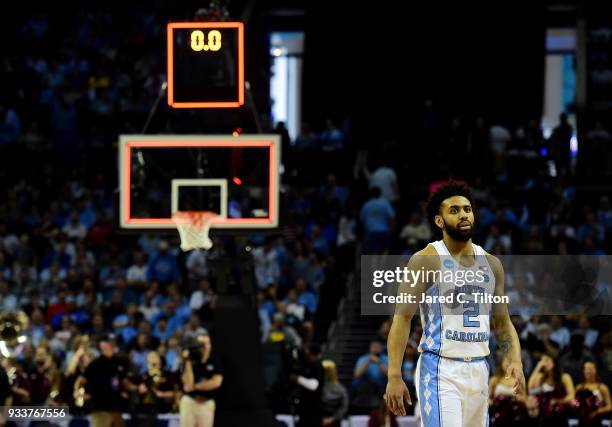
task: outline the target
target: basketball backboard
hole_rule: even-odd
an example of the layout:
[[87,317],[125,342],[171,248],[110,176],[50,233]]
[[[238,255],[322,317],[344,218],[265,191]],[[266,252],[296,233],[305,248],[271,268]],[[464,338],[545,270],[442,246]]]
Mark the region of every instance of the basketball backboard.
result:
[[210,228],[229,229],[264,229],[277,227],[279,212],[278,199],[279,189],[280,139],[278,135],[242,135],[238,136],[212,135],[189,136],[181,135],[121,135],[119,145],[119,226],[125,229],[176,229],[173,217],[177,212],[213,212],[218,216]]

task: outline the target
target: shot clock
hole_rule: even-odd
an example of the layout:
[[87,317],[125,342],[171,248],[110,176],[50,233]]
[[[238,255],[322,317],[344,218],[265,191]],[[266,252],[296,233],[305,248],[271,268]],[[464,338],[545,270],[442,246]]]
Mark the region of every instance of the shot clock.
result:
[[185,22],[181,23],[169,23],[167,27],[167,77],[168,81],[167,96],[168,104],[174,108],[236,108],[244,104],[244,25],[240,22]]

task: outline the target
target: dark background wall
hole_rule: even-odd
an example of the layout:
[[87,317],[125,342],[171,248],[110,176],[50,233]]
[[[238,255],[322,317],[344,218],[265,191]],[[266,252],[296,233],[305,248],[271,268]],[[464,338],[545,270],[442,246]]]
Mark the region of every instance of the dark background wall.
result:
[[491,120],[506,116],[540,117],[542,105],[545,35],[544,2],[493,2],[483,3],[395,2],[387,1],[349,6],[335,2],[309,2],[306,9],[305,116],[313,121],[331,112],[351,110],[356,126],[361,126],[362,133],[376,132],[382,127],[394,126],[393,134],[404,134],[416,120],[425,98],[433,98],[443,110],[466,114],[483,113]]

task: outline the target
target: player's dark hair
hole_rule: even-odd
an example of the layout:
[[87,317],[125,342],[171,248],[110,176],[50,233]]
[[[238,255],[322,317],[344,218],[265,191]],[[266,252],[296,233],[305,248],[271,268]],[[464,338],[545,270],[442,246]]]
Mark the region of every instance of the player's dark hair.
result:
[[474,209],[473,195],[469,187],[462,183],[454,181],[450,181],[450,182],[442,186],[430,195],[427,204],[427,211],[428,219],[434,232],[439,230],[434,221],[436,215],[440,215],[440,208],[443,201],[451,197],[460,196],[467,198]]

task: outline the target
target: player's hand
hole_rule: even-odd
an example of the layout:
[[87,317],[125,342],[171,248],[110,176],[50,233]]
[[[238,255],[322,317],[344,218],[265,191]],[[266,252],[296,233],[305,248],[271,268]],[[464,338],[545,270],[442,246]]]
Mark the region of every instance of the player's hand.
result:
[[194,391],[194,385],[184,385],[183,390],[184,388],[184,392],[189,393],[193,391]]
[[506,379],[514,379],[513,391],[515,395],[521,395],[525,390],[525,379],[523,371],[522,364],[518,362],[511,362],[508,367],[506,371]]
[[406,385],[401,377],[391,377],[389,378],[384,398],[385,402],[390,411],[397,416],[406,416],[406,411],[404,403],[405,401],[407,405],[412,405],[410,394]]
[[145,394],[147,392],[147,388],[145,384],[141,383],[138,387],[138,393],[141,394]]
[[329,417],[324,417],[322,421],[322,426],[330,426],[334,422],[333,418]]

